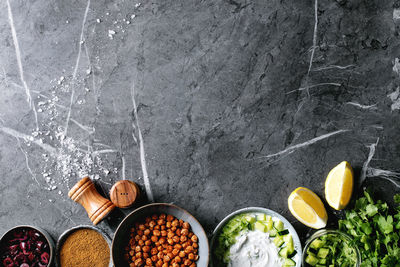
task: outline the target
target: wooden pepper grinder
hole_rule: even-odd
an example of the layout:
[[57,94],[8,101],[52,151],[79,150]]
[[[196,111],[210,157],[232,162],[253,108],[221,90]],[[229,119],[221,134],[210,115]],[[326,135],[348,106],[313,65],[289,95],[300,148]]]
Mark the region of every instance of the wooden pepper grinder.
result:
[[74,201],[82,205],[85,209],[91,221],[96,225],[110,213],[116,206],[109,200],[101,196],[97,191],[93,183],[89,177],[85,177],[74,185],[68,193],[68,196]]

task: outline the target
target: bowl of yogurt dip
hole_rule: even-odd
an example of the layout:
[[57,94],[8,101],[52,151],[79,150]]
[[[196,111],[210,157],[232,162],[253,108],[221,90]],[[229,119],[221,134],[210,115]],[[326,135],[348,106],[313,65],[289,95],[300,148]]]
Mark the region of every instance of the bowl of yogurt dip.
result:
[[250,207],[235,211],[223,219],[214,230],[211,242],[212,253],[210,266],[215,267],[283,267],[295,266],[301,267],[302,251],[301,242],[293,226],[282,216],[277,212],[264,208],[254,207]]

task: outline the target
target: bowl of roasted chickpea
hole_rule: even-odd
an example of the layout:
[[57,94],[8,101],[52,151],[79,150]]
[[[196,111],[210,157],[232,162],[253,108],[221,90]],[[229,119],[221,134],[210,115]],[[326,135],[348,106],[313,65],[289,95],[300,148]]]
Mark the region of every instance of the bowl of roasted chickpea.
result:
[[166,203],[153,203],[141,207],[135,210],[131,213],[121,222],[116,231],[112,243],[112,257],[115,267],[151,266],[162,267],[180,267],[184,266],[195,267],[207,267],[209,260],[209,245],[207,235],[199,222],[189,213],[185,210],[175,205]]

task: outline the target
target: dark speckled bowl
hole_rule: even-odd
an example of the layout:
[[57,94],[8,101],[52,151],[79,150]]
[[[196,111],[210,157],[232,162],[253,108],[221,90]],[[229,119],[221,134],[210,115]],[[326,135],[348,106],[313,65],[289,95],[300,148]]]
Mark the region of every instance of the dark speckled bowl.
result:
[[207,267],[209,260],[209,248],[208,239],[200,223],[189,213],[185,210],[172,204],[162,203],[155,203],[153,204],[146,205],[137,209],[128,215],[120,224],[115,233],[112,245],[112,257],[115,267],[123,267],[128,265],[123,256],[125,247],[129,242],[129,238],[130,228],[137,222],[143,221],[145,218],[154,214],[166,213],[189,223],[194,234],[198,236],[199,242],[199,260],[196,262],[198,267]]
[[28,228],[33,229],[39,232],[46,240],[49,246],[50,252],[50,258],[48,266],[52,266],[54,262],[54,243],[51,237],[46,231],[39,227],[28,225],[20,225],[12,228],[5,233],[4,234],[0,239],[0,246],[1,246],[3,241],[7,236],[7,234],[16,229],[21,228]]

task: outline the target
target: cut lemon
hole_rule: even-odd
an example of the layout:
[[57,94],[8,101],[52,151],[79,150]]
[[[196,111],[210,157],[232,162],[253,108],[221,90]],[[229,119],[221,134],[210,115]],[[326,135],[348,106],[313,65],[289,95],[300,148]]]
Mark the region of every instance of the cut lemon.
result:
[[319,197],[315,193],[308,189],[303,187],[299,187],[293,191],[290,195],[288,199],[288,205],[289,209],[295,218],[305,225],[312,228],[316,229],[320,229],[325,227],[327,223],[328,216],[324,205]]
[[346,207],[349,202],[350,201],[353,189],[353,172],[352,168],[348,162],[344,161],[338,165],[331,170],[328,175],[326,179],[325,186],[325,197],[329,205],[336,210],[340,210]]

